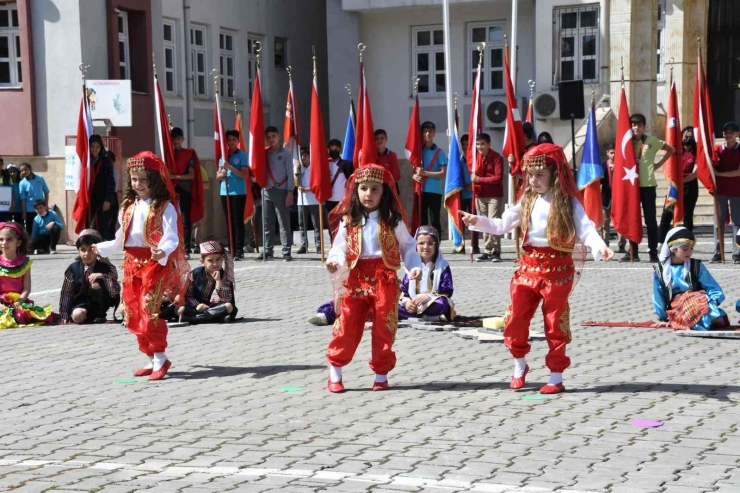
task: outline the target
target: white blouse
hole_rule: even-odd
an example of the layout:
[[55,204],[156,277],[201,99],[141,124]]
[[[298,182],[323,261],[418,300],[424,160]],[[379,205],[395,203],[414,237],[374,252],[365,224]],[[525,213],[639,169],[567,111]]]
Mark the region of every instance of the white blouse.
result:
[[[379,211],[374,211],[369,214],[368,218],[362,228],[362,245],[361,258],[382,258],[382,251],[379,241]],[[420,269],[424,266],[416,249],[416,241],[409,233],[404,222],[400,221],[394,230],[405,267],[409,271],[416,268]],[[342,267],[346,264],[347,244],[347,229],[344,220],[339,228],[327,258],[327,263],[332,262]]]
[[[166,255],[158,261],[163,266],[167,264],[168,256],[178,247],[179,239],[176,210],[169,202],[164,211],[162,224],[163,234],[157,248],[161,249]],[[152,199],[142,200],[137,199],[135,205],[126,242],[124,247],[140,247],[147,248],[152,247],[144,239],[144,225]],[[124,231],[120,226],[116,232],[115,239],[97,244],[98,253],[103,257],[108,257],[112,254],[124,249],[123,239]],[[119,223],[122,224],[123,209],[119,214]]]
[[[525,243],[535,247],[550,247],[547,235],[547,227],[552,197],[551,194],[538,196],[533,207]],[[577,199],[573,198],[573,217],[576,235],[583,244],[590,249],[595,260],[602,260],[600,249],[607,247],[585,212],[581,204]],[[477,216],[477,223],[469,228],[470,230],[500,235],[507,233],[520,225],[521,201],[505,211],[500,219]]]

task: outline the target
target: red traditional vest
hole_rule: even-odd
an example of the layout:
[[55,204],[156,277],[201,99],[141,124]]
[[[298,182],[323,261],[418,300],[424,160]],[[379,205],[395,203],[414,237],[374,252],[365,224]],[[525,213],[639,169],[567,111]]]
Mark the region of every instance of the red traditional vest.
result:
[[[568,241],[560,236],[556,236],[549,226],[552,221],[552,209],[551,207],[548,217],[548,225],[546,229],[546,233],[549,247],[555,250],[559,251],[572,253],[575,248],[575,244],[576,240],[575,236]],[[522,241],[521,239],[522,246],[525,242],[527,237],[527,232],[529,224],[521,224],[522,236],[521,234]],[[533,201],[529,207],[529,216],[531,219],[531,212],[536,201]]]
[[[146,242],[153,247],[157,247],[163,235],[163,231],[162,222],[164,211],[170,201],[164,201],[156,207],[149,207],[148,213],[145,220],[143,236]],[[124,209],[122,216],[123,241],[125,246],[134,210],[137,202],[133,202]]]
[[[392,228],[384,222],[379,221],[378,238],[381,248],[383,261],[386,267],[391,270],[398,270],[401,265],[401,258],[398,241]],[[362,253],[362,226],[347,226],[347,253],[346,255],[347,263],[350,269],[354,268]]]

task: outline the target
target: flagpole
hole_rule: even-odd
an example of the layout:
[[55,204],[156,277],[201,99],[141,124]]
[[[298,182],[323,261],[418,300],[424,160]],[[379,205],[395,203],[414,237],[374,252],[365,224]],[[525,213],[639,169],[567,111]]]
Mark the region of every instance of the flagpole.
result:
[[[444,54],[445,66],[446,68],[451,67],[451,52],[450,31],[449,0],[443,0],[443,14],[444,36]],[[453,111],[452,86],[452,71],[448,69],[449,70],[445,70],[446,99],[447,113],[447,124],[448,122],[447,134],[450,140],[452,137],[452,132],[454,116]]]
[[[267,262],[266,235],[266,218],[265,195],[264,190],[260,190],[260,197],[262,213],[262,228],[263,250],[263,262]],[[255,47],[254,50],[256,57],[256,74],[260,79],[260,89],[262,84],[260,71],[262,44],[259,40],[254,42]],[[254,117],[254,115],[250,115],[250,119]],[[256,136],[251,136],[251,138],[256,138]],[[264,148],[264,143],[260,146]],[[269,162],[265,164],[269,167]],[[261,96],[261,89],[260,91],[260,98]]]
[[[471,106],[471,115],[474,114],[481,109],[479,104],[480,96],[480,78],[485,46],[485,42],[482,42],[478,47],[479,56],[476,80],[477,90],[475,91],[476,97]],[[477,139],[477,135],[469,135],[469,141],[473,143],[472,161],[473,175],[477,175],[477,166],[478,156],[476,144]],[[475,214],[477,209],[475,188],[471,178],[471,189],[472,193],[471,202],[471,214]],[[474,259],[473,244],[473,239],[475,232],[471,230],[471,247],[469,259],[472,264]],[[480,133],[482,129],[480,128],[476,128],[477,132]],[[474,120],[477,122],[479,118],[477,115]],[[472,130],[468,129],[469,134]]]
[[[305,193],[301,190],[302,186],[303,166],[301,158],[300,147],[298,150],[298,175],[299,179],[298,190],[298,196],[299,202],[298,206],[302,219],[301,224],[302,226],[301,231],[302,237],[305,233],[306,243],[306,249],[308,254],[308,236],[306,210],[305,197]],[[294,104],[292,87],[292,66],[288,65],[286,69],[289,79],[289,90],[291,105],[291,118],[293,123],[294,147],[298,147],[297,134],[295,127],[295,115],[293,106]],[[303,205],[299,204],[304,201]]]
[[[252,235],[254,239],[255,243],[255,252],[259,254],[259,244],[260,244],[258,235],[256,233],[256,222],[254,213],[250,216],[250,221],[252,228]],[[232,90],[232,96],[235,115],[235,126],[236,128],[236,123],[239,116],[238,107],[235,92],[236,91]],[[243,120],[239,119],[240,126],[236,129],[241,133],[243,133]],[[248,183],[245,176],[245,187],[252,187],[251,179]],[[245,152],[249,149],[243,149]],[[250,172],[246,174],[249,176]]]
[[228,161],[228,155],[225,148],[223,125],[220,109],[220,102],[218,84],[219,72],[214,68],[210,73],[210,74],[214,81],[215,100],[219,129],[219,141],[221,149],[221,158],[223,161],[223,169],[227,171],[227,175],[224,179],[226,198],[228,227],[229,251],[233,258],[235,254],[234,249],[234,243],[232,219],[231,201],[230,200],[228,180],[228,170],[226,170],[226,165]]
[[[323,264],[325,261],[324,251],[325,247],[324,240],[324,216],[323,203],[319,201],[319,217],[320,225],[319,223],[320,235],[320,259]],[[315,47],[312,47],[313,80],[316,81],[317,70],[316,67],[316,60]],[[360,52],[360,61],[362,58],[362,49]],[[317,90],[317,87],[312,89],[313,90]],[[350,94],[350,100],[351,98],[351,92]]]
[[[86,72],[91,66],[83,63],[79,65],[79,69],[82,75],[82,89],[84,109],[85,113],[87,112],[88,105],[86,85]],[[85,227],[92,227],[92,212],[91,205],[88,197],[87,223]],[[88,163],[86,174],[86,180],[89,176],[90,172],[89,165],[90,160],[89,139],[88,141]],[[85,188],[89,196],[90,195],[89,186]],[[82,162],[81,166],[85,164]],[[24,225],[25,228],[25,222]]]

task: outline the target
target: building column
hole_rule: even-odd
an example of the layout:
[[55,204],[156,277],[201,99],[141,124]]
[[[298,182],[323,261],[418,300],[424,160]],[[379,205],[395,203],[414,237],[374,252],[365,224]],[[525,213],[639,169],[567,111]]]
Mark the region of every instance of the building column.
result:
[[706,53],[707,23],[709,0],[668,0],[666,6],[666,16],[665,20],[666,28],[666,81],[669,82],[670,68],[673,67],[673,75],[676,85],[679,101],[680,120],[682,126],[693,125],[693,105],[695,82],[697,67],[697,38],[701,37],[702,41],[703,59],[707,59]]
[[624,75],[626,92],[630,113],[643,113],[647,121],[646,129],[649,134],[655,133],[655,126],[657,103],[656,93],[657,89],[656,31],[658,0],[612,0],[610,16],[610,53],[611,95],[613,108],[618,111],[621,86],[621,74],[620,67],[624,66]]

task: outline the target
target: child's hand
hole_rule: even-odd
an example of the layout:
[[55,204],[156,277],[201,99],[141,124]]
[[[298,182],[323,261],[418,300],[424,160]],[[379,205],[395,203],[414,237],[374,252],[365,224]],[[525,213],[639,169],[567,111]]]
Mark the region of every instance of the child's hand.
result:
[[422,271],[418,268],[415,268],[410,271],[408,276],[410,281],[411,280],[416,280],[421,279],[422,275]]
[[166,255],[164,251],[158,248],[153,248],[152,246],[151,250],[152,254],[151,259],[155,261],[158,261],[165,257]]
[[44,227],[49,231],[51,231],[53,228],[55,224],[53,221],[49,223]]
[[463,223],[467,225],[468,226],[474,226],[478,221],[478,217],[475,215],[467,213],[463,211],[459,211],[459,213],[462,218]]
[[196,311],[197,311],[201,312],[206,310],[210,307],[208,305],[201,303],[196,306]]
[[599,251],[605,262],[609,261],[613,258],[614,254],[613,250],[607,247],[602,247]]
[[327,270],[332,274],[336,272],[339,266],[336,262],[327,262],[326,265]]
[[214,280],[218,282],[219,281],[221,277],[220,272],[220,270],[219,270],[212,273],[211,276]]
[[93,273],[88,276],[88,281],[91,285],[95,283],[95,282],[99,280],[102,281],[103,279],[103,274],[99,273]]
[[416,306],[413,300],[409,300],[404,303],[404,307],[408,313],[416,313]]

